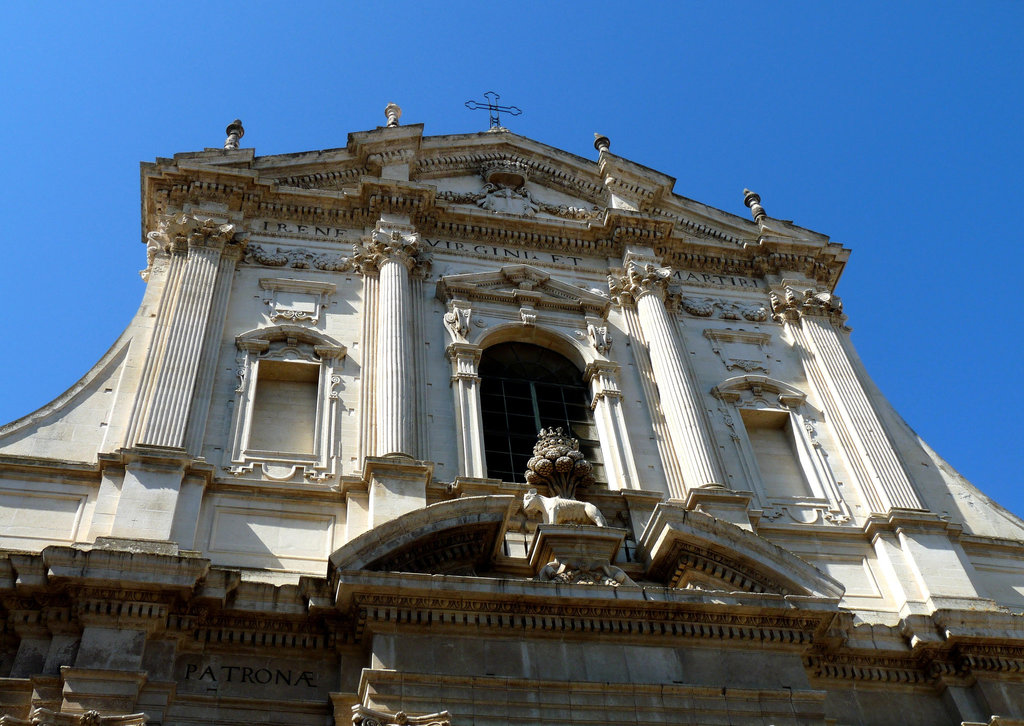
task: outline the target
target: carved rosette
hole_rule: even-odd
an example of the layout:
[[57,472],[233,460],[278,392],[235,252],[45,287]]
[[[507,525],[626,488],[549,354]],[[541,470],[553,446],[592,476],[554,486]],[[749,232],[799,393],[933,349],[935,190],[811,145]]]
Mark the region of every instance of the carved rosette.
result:
[[786,286],[783,290],[771,291],[770,300],[774,319],[779,322],[797,322],[803,316],[827,317],[832,323],[842,326],[848,318],[843,312],[841,299],[827,290],[815,291],[810,288],[802,289]]
[[622,276],[609,275],[608,282],[611,295],[621,303],[636,300],[648,294],[653,294],[662,299],[666,297],[670,272],[667,268],[659,268],[650,263],[642,264],[629,261]]
[[562,427],[540,430],[537,443],[533,449],[534,456],[527,462],[526,482],[532,486],[547,486],[553,495],[572,499],[578,487],[589,486],[595,482],[592,472],[592,465],[579,450],[579,443],[577,439],[564,435]]

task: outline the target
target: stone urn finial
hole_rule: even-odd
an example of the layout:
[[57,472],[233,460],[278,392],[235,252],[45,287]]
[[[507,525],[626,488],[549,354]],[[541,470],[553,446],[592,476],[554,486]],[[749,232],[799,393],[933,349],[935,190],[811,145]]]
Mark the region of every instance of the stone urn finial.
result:
[[563,433],[563,428],[540,429],[537,443],[533,449],[534,456],[527,462],[526,482],[532,486],[546,485],[554,496],[573,498],[578,487],[592,485],[595,481],[592,473],[593,467],[580,451],[578,440]]
[[232,123],[228,125],[226,129],[227,137],[224,144],[224,149],[235,150],[239,149],[239,141],[245,134],[244,128],[240,119],[235,119]]
[[759,223],[767,216],[765,210],[761,204],[761,199],[759,195],[748,189],[744,189],[744,203],[751,211],[754,221]]
[[387,104],[385,111],[387,121],[386,126],[389,128],[399,127],[399,120],[402,114],[402,108],[393,102]]
[[595,149],[601,152],[610,150],[610,140],[608,137],[595,132],[594,135],[595,139],[594,144]]

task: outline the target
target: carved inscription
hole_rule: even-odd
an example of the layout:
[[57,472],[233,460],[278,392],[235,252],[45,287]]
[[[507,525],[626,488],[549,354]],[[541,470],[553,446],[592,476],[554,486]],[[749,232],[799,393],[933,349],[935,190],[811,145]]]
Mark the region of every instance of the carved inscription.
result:
[[221,665],[188,663],[185,667],[184,680],[205,682],[212,685],[222,682],[228,683],[249,684],[256,686],[269,685],[317,688],[318,674],[312,671],[287,668],[262,667],[239,665]]
[[[425,239],[424,241],[429,248],[439,251],[450,251],[454,253],[470,253],[509,260],[529,260],[577,266],[584,265],[588,262],[587,258],[532,250],[508,248],[485,244],[475,244],[449,240]],[[595,261],[591,264],[599,264]]]
[[671,278],[683,283],[694,283],[702,285],[711,285],[723,287],[731,287],[749,289],[761,289],[765,287],[763,281],[753,278],[740,276],[703,273],[684,270],[676,270],[672,272]]

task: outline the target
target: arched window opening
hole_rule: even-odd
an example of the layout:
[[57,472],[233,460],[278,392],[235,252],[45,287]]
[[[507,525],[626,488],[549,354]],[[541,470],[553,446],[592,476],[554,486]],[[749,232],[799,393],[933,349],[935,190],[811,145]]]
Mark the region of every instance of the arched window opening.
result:
[[581,451],[594,466],[593,474],[599,483],[607,483],[596,427],[590,405],[590,396],[579,369],[567,358],[546,348],[526,343],[509,342],[495,345],[483,351],[478,369],[481,380],[481,409],[488,476],[506,481],[525,482],[524,474],[540,428],[561,427],[579,440]]

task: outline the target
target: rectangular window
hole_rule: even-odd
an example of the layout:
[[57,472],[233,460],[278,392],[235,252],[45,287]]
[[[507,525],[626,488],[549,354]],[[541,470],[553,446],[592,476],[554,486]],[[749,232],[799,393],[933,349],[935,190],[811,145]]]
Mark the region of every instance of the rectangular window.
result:
[[248,444],[247,449],[310,456],[314,454],[314,448],[317,408],[319,364],[288,361],[260,360],[257,366],[257,377]]
[[813,497],[811,488],[804,473],[796,447],[796,440],[789,413],[782,411],[741,409],[740,413],[754,454],[765,490],[765,494],[770,497]]

